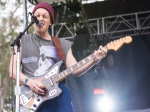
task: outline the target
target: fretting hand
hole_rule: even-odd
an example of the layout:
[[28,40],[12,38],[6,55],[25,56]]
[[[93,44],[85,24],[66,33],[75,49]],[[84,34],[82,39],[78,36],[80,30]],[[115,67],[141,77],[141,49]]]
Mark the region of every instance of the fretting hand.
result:
[[95,59],[94,60],[96,63],[107,55],[107,49],[105,47],[101,46],[100,45],[99,49],[94,51]]

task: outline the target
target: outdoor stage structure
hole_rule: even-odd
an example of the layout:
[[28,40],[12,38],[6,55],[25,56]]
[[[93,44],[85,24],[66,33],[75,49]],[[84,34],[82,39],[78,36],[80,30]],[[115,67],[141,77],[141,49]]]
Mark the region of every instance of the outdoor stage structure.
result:
[[[150,11],[144,11],[146,12],[141,12],[126,14],[119,15],[113,16],[104,17],[98,18],[88,19],[91,28],[94,32],[94,35],[98,36],[100,40],[101,39],[106,39],[121,38],[121,37],[126,35],[135,36],[139,35],[150,34]],[[71,28],[71,24],[64,23],[60,23],[58,24],[54,24],[52,27],[52,35],[56,36],[60,36],[59,35],[63,30],[64,34],[62,38],[64,38],[68,39],[73,38],[76,36],[74,32],[75,32],[74,29],[73,25]],[[78,23],[84,27],[84,22],[82,21]],[[70,33],[70,36],[65,35],[67,31],[68,32]],[[66,32],[64,32],[63,27],[65,28]]]

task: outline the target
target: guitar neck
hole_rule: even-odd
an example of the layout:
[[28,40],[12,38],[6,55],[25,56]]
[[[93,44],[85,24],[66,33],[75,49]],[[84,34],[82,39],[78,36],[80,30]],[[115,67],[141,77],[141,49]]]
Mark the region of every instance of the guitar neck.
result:
[[80,61],[74,65],[70,67],[56,75],[55,80],[54,78],[55,82],[59,82],[63,80],[65,78],[70,74],[75,71],[81,67],[95,58],[95,55],[93,54],[90,55]]

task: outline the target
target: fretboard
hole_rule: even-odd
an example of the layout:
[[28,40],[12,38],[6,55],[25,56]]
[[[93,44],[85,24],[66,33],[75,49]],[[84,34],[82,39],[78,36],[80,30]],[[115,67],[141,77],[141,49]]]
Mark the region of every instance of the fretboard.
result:
[[81,67],[95,58],[95,55],[93,54],[90,55],[80,61],[74,65],[70,67],[56,75],[54,80],[56,81],[54,82],[59,82],[65,78],[70,74],[75,71]]

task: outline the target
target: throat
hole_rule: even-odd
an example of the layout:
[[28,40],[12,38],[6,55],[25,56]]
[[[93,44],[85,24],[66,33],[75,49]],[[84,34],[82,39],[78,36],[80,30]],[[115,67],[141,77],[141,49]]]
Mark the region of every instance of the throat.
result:
[[40,33],[42,32],[38,33],[37,31],[37,35],[44,39],[45,40],[51,40],[51,35],[48,33]]

